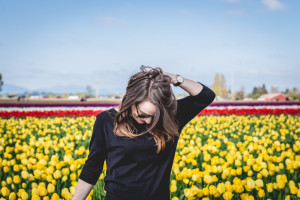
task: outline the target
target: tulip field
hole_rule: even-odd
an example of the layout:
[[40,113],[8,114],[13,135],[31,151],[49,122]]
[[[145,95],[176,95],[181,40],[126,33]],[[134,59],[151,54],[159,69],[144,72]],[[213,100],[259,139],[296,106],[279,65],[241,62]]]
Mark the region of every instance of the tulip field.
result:
[[[244,200],[257,199],[300,199],[300,103],[290,105],[235,105],[209,106],[185,126],[181,133],[178,143],[171,174],[170,189],[172,200],[217,199],[240,199]],[[102,111],[104,107],[89,107],[81,108],[73,105],[73,107],[28,107],[0,106],[0,199],[72,199],[81,170],[89,153],[88,148],[96,115]],[[105,193],[103,180],[105,176],[106,168],[104,163],[103,172],[87,199],[104,199]]]

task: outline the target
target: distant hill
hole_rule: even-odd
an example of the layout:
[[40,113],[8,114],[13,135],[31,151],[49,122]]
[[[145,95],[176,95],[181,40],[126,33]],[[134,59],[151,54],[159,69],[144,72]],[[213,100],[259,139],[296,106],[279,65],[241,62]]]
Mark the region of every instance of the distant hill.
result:
[[11,84],[5,83],[4,83],[2,87],[2,91],[0,93],[3,94],[10,94],[14,93],[18,94],[22,94],[30,90],[27,90],[29,89],[23,87]]
[[[25,94],[28,92],[34,95],[41,94],[43,95],[48,94],[54,93],[55,94],[61,94],[65,93],[74,94],[78,93],[87,92],[86,86],[76,85],[57,85],[47,88],[41,88],[33,90],[28,89],[17,85],[5,83],[2,87],[2,92],[1,90],[0,94],[11,94],[13,93],[21,95]],[[122,88],[114,88],[113,89],[111,85],[103,88],[100,87],[98,91],[98,96],[105,96],[115,94],[122,94],[124,95],[126,91],[126,87]],[[173,91],[175,95],[184,94],[188,94],[185,92],[180,88],[176,88],[173,86]],[[95,91],[94,94],[95,96]]]
[[[11,94],[13,93],[21,95],[27,93],[25,92],[29,92],[32,94],[51,94],[49,93],[61,94],[65,93],[74,94],[78,93],[87,92],[86,87],[87,86],[75,85],[57,85],[47,88],[41,88],[33,90],[28,89],[17,85],[5,83],[4,85],[3,83],[1,94]],[[98,95],[103,95],[118,94],[122,94],[123,90],[113,89],[100,88],[98,91]]]

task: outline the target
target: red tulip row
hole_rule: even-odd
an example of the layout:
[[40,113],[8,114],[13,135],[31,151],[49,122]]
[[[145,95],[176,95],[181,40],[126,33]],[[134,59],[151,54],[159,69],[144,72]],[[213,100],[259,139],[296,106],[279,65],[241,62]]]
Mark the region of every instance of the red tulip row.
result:
[[300,108],[258,108],[252,107],[254,108],[232,108],[214,109],[206,109],[202,111],[199,115],[212,115],[210,114],[217,115],[226,115],[230,114],[241,115],[246,115],[248,114],[253,115],[272,114],[300,114]]
[[48,117],[53,116],[58,117],[62,117],[81,116],[95,116],[102,112],[102,110],[94,111],[96,110],[55,110],[51,111],[0,111],[0,117],[6,118],[13,117],[24,117],[28,116],[41,117]]
[[[249,114],[251,115],[274,114],[300,114],[300,108],[258,108],[252,107],[254,108],[233,108],[211,109],[205,109],[200,113],[197,115],[227,115],[231,114],[240,115],[245,115]],[[43,117],[48,117],[52,116],[61,117],[68,116],[66,117],[77,116],[95,116],[103,111],[101,110],[55,110],[51,111],[0,111],[0,117],[6,118],[13,117],[24,117],[28,116]]]

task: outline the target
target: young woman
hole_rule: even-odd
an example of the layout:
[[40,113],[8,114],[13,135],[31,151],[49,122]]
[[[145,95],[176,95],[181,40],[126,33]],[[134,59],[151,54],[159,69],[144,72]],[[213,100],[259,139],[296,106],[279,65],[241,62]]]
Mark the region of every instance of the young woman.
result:
[[[94,125],[89,147],[90,152],[81,172],[73,199],[85,199],[98,180],[103,168],[104,159],[107,165],[106,175],[104,179],[106,195],[105,200],[170,200],[170,175],[178,139],[182,130],[185,125],[212,102],[215,97],[215,93],[202,83],[184,78],[179,75],[166,72],[163,72],[161,68],[154,68],[142,66],[139,72],[135,74],[130,78],[125,94],[119,107],[109,109],[98,114]],[[183,89],[191,95],[177,101],[170,84]]]

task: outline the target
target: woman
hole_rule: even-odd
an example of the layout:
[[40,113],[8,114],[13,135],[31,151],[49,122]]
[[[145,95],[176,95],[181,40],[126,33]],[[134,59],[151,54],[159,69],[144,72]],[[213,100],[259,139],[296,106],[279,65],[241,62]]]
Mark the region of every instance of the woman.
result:
[[[97,115],[89,147],[90,152],[81,172],[73,199],[85,199],[98,180],[102,171],[104,160],[106,160],[107,167],[105,179],[104,178],[106,195],[105,200],[170,200],[170,175],[178,139],[181,131],[186,124],[213,101],[215,97],[215,93],[205,85],[171,73],[163,72],[161,68],[154,68],[142,66],[141,71],[135,74],[130,79],[126,91],[119,108],[117,107],[104,111]],[[176,101],[170,84],[183,89],[191,95]]]

